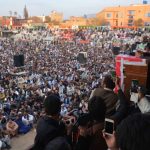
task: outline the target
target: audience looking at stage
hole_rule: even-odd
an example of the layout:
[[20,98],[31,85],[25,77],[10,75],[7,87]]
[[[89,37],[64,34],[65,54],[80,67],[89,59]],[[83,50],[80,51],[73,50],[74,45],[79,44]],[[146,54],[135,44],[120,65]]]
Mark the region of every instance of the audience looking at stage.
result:
[[[147,40],[142,40],[144,36],[148,37],[149,33],[143,31],[139,36],[138,31],[130,30],[111,30],[104,31],[88,29],[84,29],[80,31],[66,31],[74,37],[73,39],[64,39],[62,35],[65,31],[58,30],[57,34],[59,35],[55,40],[48,43],[44,41],[44,37],[55,35],[56,30],[42,30],[36,31],[37,37],[31,37],[36,33],[25,30],[20,31],[22,37],[13,39],[9,38],[0,39],[0,112],[0,128],[3,134],[0,139],[1,145],[4,137],[11,137],[28,133],[37,123],[37,135],[35,140],[35,144],[31,149],[42,149],[46,142],[45,149],[60,149],[64,143],[67,149],[74,147],[76,150],[85,149],[96,149],[119,148],[127,150],[135,146],[136,142],[126,144],[120,140],[128,137],[127,128],[132,122],[136,124],[136,118],[143,118],[143,123],[137,127],[142,131],[148,117],[145,113],[150,112],[149,100],[146,96],[146,89],[139,87],[137,103],[132,104],[135,110],[137,107],[139,111],[133,111],[141,114],[131,116],[131,106],[128,100],[125,96],[118,81],[115,84],[112,74],[115,68],[114,56],[112,49],[116,47],[120,47],[120,52],[124,54],[129,54],[140,53],[139,57],[143,57],[144,53],[149,51],[149,45]],[[104,123],[105,117],[113,119],[116,124],[116,133],[111,137],[104,135],[103,139],[102,131],[104,128]],[[18,68],[13,66],[13,56],[17,54],[24,54],[25,60],[25,66]],[[81,63],[76,59],[79,52],[87,52],[86,63]],[[109,140],[114,140],[114,147],[110,145]],[[10,147],[9,141],[4,143],[6,147]],[[45,129],[44,124],[46,127],[50,126],[49,131]],[[137,129],[130,129],[131,134]],[[146,136],[145,130],[141,136]],[[118,90],[114,92],[116,85]],[[42,126],[40,121],[44,122]],[[137,131],[137,140],[139,135]],[[86,44],[81,42],[86,41]],[[147,141],[145,139],[145,146]],[[47,121],[50,123],[48,126]],[[140,41],[142,43],[136,43]],[[147,127],[147,132],[149,132]]]

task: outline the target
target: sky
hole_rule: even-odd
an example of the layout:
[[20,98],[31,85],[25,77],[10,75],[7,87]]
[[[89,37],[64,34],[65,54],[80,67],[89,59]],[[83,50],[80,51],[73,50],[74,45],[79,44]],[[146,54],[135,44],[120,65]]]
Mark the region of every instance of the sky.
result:
[[133,4],[137,4],[142,3],[143,0],[0,0],[0,16],[5,16],[9,15],[9,11],[13,11],[12,12],[16,11],[18,14],[19,15],[23,16],[23,9],[26,4],[29,14],[29,16],[34,16],[49,15],[51,11],[55,10],[56,11],[64,13],[64,18],[66,19],[70,16],[82,16],[85,14],[95,14],[99,12],[104,8],[109,6],[128,5]]

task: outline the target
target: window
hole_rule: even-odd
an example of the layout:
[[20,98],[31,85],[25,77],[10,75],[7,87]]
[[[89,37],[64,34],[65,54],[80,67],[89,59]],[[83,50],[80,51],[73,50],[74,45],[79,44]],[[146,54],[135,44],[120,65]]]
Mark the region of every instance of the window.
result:
[[111,18],[112,14],[111,13],[107,13],[106,17],[107,15],[107,18]]
[[128,20],[128,26],[133,26],[133,22],[134,24],[133,20]]
[[116,26],[118,26],[118,21],[116,21]]
[[150,17],[150,13],[149,11],[146,15],[146,17]]
[[128,11],[129,15],[135,15],[135,11],[134,10],[130,10]]
[[133,19],[133,16],[129,16],[129,19]]
[[128,20],[128,24],[133,24],[133,20]]

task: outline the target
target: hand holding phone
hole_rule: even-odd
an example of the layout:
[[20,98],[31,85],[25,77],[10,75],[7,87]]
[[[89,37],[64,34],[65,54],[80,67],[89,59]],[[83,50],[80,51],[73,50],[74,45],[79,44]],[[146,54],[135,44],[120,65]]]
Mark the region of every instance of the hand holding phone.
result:
[[114,131],[114,120],[106,118],[105,117],[104,130],[105,134],[110,135],[112,135]]
[[116,142],[115,132],[114,131],[112,135],[108,135],[104,132],[103,131],[103,136],[106,142],[109,149],[114,150],[119,150],[119,149]]

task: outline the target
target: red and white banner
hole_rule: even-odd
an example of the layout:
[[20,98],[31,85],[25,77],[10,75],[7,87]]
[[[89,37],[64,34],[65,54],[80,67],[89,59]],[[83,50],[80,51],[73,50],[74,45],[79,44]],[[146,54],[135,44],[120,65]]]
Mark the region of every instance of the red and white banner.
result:
[[116,76],[120,78],[121,83],[120,83],[123,90],[124,90],[124,64],[132,65],[145,66],[146,64],[146,60],[138,57],[125,55],[120,55],[116,56],[116,69],[115,67],[116,71]]
[[119,78],[121,75],[121,68],[122,70],[121,66],[121,62],[125,64],[138,65],[145,65],[146,64],[146,60],[144,59],[142,59],[138,57],[125,55],[120,55],[116,56],[116,74]]

